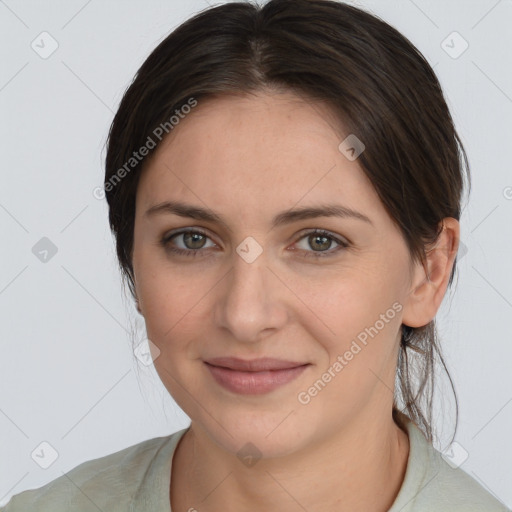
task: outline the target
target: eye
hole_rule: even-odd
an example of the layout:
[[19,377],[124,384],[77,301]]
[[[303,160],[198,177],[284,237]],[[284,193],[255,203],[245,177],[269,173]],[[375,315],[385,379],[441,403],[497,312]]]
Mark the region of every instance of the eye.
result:
[[[180,255],[195,257],[202,253],[209,252],[202,250],[217,246],[212,242],[211,246],[206,245],[207,240],[211,240],[209,236],[203,231],[196,229],[187,229],[164,236],[159,243],[168,251]],[[310,250],[306,247],[300,248],[304,257],[310,257],[317,258],[330,256],[348,247],[349,243],[341,240],[329,232],[324,230],[316,229],[303,234],[295,245],[299,243],[305,244],[314,250]],[[331,250],[333,243],[338,246]]]
[[[205,233],[196,229],[193,230],[189,229],[187,230],[183,230],[179,232],[164,236],[160,242],[163,247],[176,254],[195,257],[204,247],[209,248],[204,244],[209,238]],[[182,247],[178,246],[181,244],[175,244],[174,240],[182,241],[181,242]]]
[[[317,258],[330,256],[350,246],[348,243],[341,240],[327,231],[317,229],[308,232],[303,235],[300,240],[305,240],[305,245],[314,249],[312,251],[303,247],[300,249],[305,252],[304,256]],[[333,243],[337,244],[334,250],[330,250]]]

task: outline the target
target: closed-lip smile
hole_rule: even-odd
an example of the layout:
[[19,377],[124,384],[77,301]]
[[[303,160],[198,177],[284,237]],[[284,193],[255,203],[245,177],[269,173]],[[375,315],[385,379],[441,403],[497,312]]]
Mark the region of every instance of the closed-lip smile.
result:
[[267,357],[249,360],[231,357],[210,358],[204,361],[205,365],[216,382],[229,391],[234,393],[256,395],[270,392],[296,379],[311,363],[296,362]]

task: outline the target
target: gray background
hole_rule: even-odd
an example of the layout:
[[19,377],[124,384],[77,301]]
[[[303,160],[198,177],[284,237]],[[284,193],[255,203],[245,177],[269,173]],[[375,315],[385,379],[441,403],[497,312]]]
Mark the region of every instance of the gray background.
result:
[[[108,128],[122,94],[145,57],[172,29],[194,13],[207,7],[205,0],[139,1],[45,1],[0,0],[0,138],[1,142],[0,243],[0,505],[12,495],[45,484],[84,461],[103,456],[152,437],[166,435],[188,425],[188,419],[169,396],[151,365],[146,367],[133,355],[132,344],[144,339],[143,321],[122,290],[107,220],[107,205],[93,196],[94,187],[102,186],[104,147]],[[437,72],[470,161],[474,188],[461,220],[463,244],[456,290],[446,295],[438,320],[443,349],[458,393],[461,414],[456,439],[456,458],[467,453],[461,467],[509,506],[512,506],[512,441],[512,386],[510,382],[512,297],[511,258],[512,177],[509,154],[512,137],[512,76],[509,50],[512,46],[512,0],[477,0],[382,0],[356,2],[395,26],[421,50]],[[435,445],[443,451],[452,432],[453,404],[444,382],[439,391],[447,396],[444,407],[436,408],[436,426],[442,434]],[[42,262],[37,252],[48,245],[47,237],[57,250]],[[44,59],[52,44],[59,44],[55,52]],[[137,328],[136,340],[130,339],[131,325]],[[470,46],[461,55],[465,39]]]

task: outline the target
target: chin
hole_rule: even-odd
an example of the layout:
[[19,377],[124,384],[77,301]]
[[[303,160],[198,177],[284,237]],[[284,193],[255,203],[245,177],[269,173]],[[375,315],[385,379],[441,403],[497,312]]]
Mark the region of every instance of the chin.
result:
[[301,448],[312,434],[307,432],[308,426],[293,413],[288,416],[289,412],[283,413],[283,408],[277,413],[244,413],[239,410],[229,415],[222,415],[222,421],[219,416],[219,424],[208,417],[206,424],[201,421],[201,429],[205,430],[208,435],[219,447],[240,457],[247,455],[268,458],[287,456]]

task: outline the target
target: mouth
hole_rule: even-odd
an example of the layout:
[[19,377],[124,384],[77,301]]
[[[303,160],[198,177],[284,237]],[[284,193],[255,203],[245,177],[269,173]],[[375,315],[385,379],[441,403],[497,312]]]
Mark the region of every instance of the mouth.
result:
[[263,358],[251,360],[244,360],[236,358],[225,357],[206,360],[205,365],[217,384],[232,392],[240,394],[263,394],[274,390],[294,380],[311,364],[307,363],[288,361],[270,358]]

